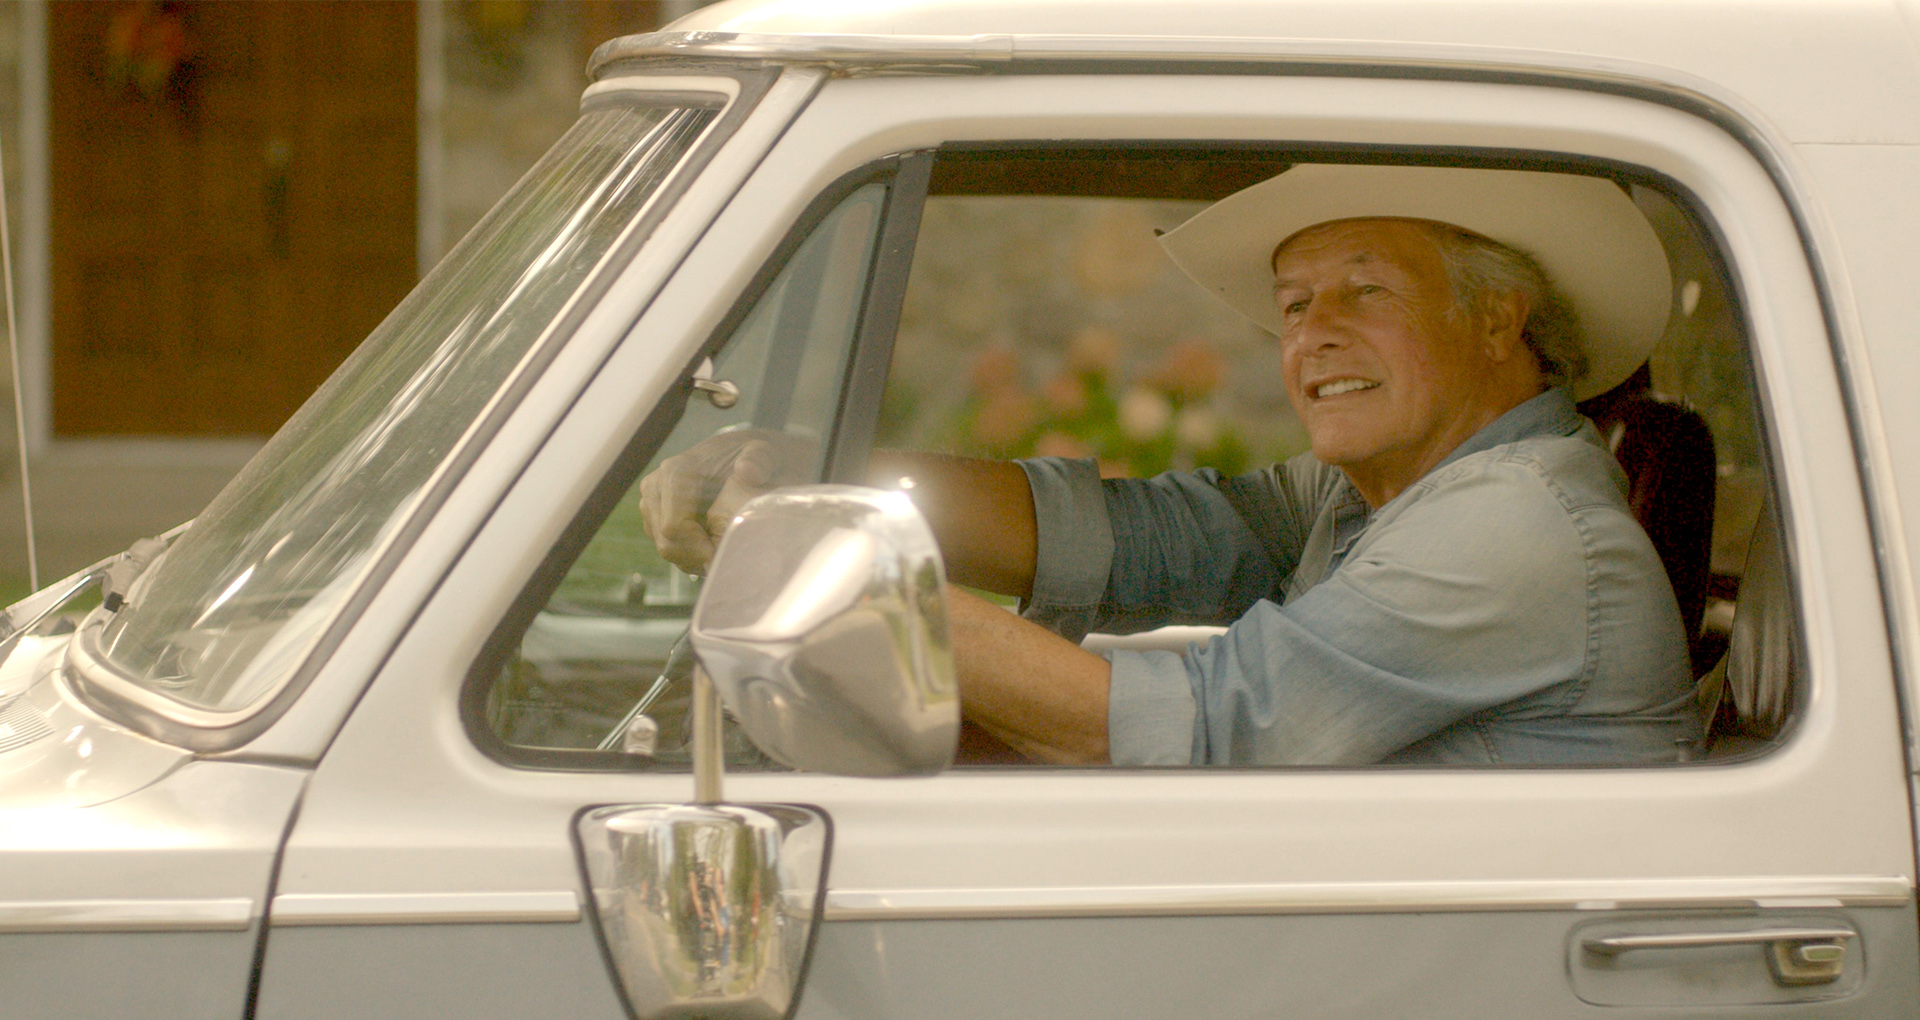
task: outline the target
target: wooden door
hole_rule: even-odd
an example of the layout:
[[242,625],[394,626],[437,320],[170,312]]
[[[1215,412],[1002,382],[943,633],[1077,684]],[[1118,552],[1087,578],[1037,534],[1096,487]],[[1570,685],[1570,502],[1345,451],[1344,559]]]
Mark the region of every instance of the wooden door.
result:
[[53,426],[56,434],[259,434],[273,431],[405,294],[415,280],[416,14],[412,3],[270,2],[105,3],[56,1],[49,10]]

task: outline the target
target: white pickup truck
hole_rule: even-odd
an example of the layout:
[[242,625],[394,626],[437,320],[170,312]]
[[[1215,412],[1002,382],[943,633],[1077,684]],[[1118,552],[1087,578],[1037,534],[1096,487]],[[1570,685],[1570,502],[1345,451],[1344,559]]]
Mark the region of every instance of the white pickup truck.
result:
[[[1055,2],[775,3],[707,7],[663,31],[601,46],[577,124],[191,525],[12,607],[0,671],[0,1015],[11,1017],[847,1017],[1888,1017],[1920,1014],[1913,773],[1920,713],[1920,8],[1911,0]],[[1626,189],[1660,237],[1675,278],[1672,325],[1636,387],[1585,406],[1613,442],[1689,621],[1711,722],[1676,765],[1602,768],[1040,768],[955,746],[937,559],[902,497],[813,489],[738,525],[706,585],[664,564],[639,529],[633,488],[652,463],[726,427],[767,428],[819,442],[818,482],[857,480],[876,442],[1024,452],[1076,449],[1131,463],[1228,463],[1287,450],[1258,343],[1163,290],[1150,231],[1295,163],[1508,167],[1601,177]],[[1200,387],[1128,367],[1197,344],[1225,352]],[[107,598],[73,628],[53,611],[90,583]],[[1034,389],[1058,365],[1086,388]],[[1118,639],[1182,648],[1184,631]],[[1086,409],[1111,396],[1116,434]]]

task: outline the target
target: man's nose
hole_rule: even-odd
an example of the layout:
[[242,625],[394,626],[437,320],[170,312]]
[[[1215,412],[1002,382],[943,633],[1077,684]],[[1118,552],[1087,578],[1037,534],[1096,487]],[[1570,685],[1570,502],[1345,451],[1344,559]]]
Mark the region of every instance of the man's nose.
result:
[[1296,329],[1296,341],[1305,351],[1343,346],[1351,339],[1347,319],[1337,299],[1331,296],[1317,296],[1310,301],[1300,317]]

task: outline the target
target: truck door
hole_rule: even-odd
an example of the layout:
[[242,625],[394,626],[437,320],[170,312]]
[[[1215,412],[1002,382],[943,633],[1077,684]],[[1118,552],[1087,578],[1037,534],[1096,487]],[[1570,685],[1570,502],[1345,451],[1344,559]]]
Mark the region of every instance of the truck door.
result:
[[[376,1016],[433,1009],[486,1017],[542,1010],[617,1017],[621,1004],[586,920],[570,823],[586,806],[688,799],[671,686],[649,707],[662,725],[651,756],[613,750],[607,739],[663,669],[696,584],[659,561],[634,522],[635,485],[650,464],[720,430],[756,428],[813,453],[811,477],[855,478],[866,448],[935,399],[973,415],[962,365],[935,362],[906,388],[909,335],[948,336],[955,351],[1042,346],[1064,359],[1088,326],[1123,334],[1159,304],[1128,301],[1140,269],[1097,244],[1070,251],[1065,270],[1099,300],[1082,307],[1037,283],[1060,317],[1032,334],[1010,331],[1004,290],[928,305],[966,282],[968,260],[1002,260],[1002,282],[1046,276],[1046,243],[1072,225],[1035,203],[1020,244],[962,243],[981,208],[937,199],[1022,196],[960,184],[965,153],[1015,150],[1082,160],[1090,149],[1162,152],[1159,162],[1113,160],[1100,198],[1206,201],[1184,169],[1225,177],[1316,158],[1472,164],[1520,158],[1647,186],[1714,241],[1689,314],[1727,300],[1739,371],[1750,371],[1755,511],[1775,514],[1789,649],[1780,735],[1675,766],[1598,768],[1056,769],[976,759],[932,780],[855,780],[777,770],[738,740],[732,799],[821,805],[836,825],[827,912],[799,1017],[1397,1015],[1718,1015],[1882,1016],[1910,1010],[1920,996],[1910,824],[1893,678],[1857,473],[1815,283],[1782,193],[1750,153],[1713,125],[1646,101],[1553,88],[1415,79],[1085,75],[837,79],[824,85],[515,475],[423,607],[317,772],[282,871],[262,991],[266,1014]],[[1755,529],[1727,536],[1742,563]],[[738,392],[728,408],[706,396],[724,382]],[[940,443],[932,426],[904,441]]]

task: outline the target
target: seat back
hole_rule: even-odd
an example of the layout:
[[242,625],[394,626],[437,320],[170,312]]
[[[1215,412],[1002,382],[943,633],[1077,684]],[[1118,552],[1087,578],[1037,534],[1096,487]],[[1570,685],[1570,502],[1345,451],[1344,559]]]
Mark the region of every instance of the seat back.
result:
[[1752,536],[1740,586],[1726,656],[1726,711],[1719,712],[1710,722],[1710,741],[1717,751],[1777,736],[1791,711],[1798,664],[1795,649],[1795,617],[1792,592],[1771,499],[1763,507]]
[[[1690,408],[1650,392],[1650,371],[1644,366],[1620,387],[1582,403],[1579,409],[1592,420],[1629,479],[1628,506],[1649,537],[1668,574],[1690,644],[1698,641],[1709,588],[1717,463],[1712,435],[1704,419]],[[1694,667],[1697,674],[1712,664],[1696,655]]]
[[1796,618],[1790,581],[1773,506],[1770,499],[1763,504],[1751,538],[1733,614],[1727,650],[1713,670],[1701,678],[1696,692],[1706,725],[1705,744],[1709,758],[1728,758],[1756,750],[1779,735],[1794,709],[1798,677]]

